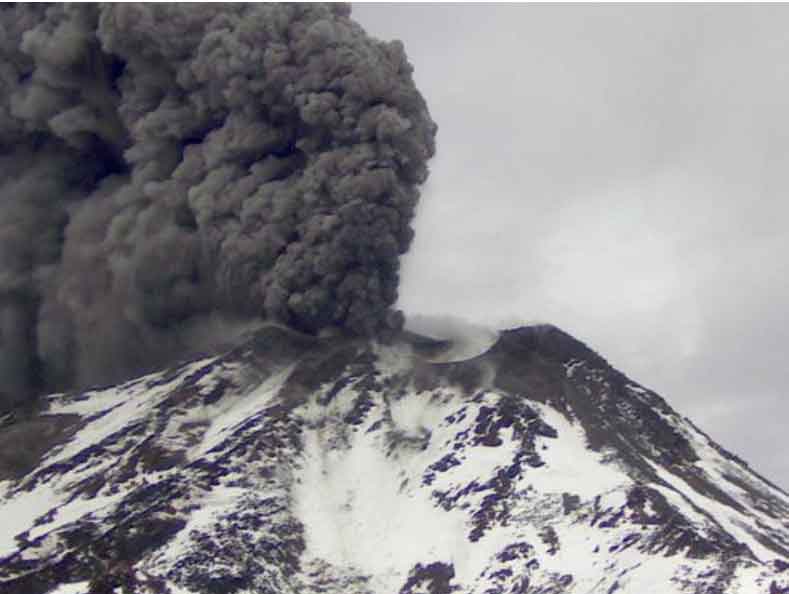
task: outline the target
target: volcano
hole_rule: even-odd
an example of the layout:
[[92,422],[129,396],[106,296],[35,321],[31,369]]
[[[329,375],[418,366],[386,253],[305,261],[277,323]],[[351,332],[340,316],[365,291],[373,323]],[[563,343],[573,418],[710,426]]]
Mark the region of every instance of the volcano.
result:
[[657,394],[631,380],[582,343],[554,326],[532,326],[502,331],[476,350],[403,331],[386,345],[366,338],[313,337],[272,325],[261,329],[226,354],[191,361],[117,386],[48,396],[34,413],[5,416],[0,435],[0,590],[3,594],[195,593],[335,594],[780,594],[789,592],[789,495],[716,443]]

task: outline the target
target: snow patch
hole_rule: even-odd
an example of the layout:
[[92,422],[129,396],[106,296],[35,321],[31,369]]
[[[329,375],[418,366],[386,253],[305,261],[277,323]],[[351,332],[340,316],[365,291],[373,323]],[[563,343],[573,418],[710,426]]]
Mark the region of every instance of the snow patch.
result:
[[250,393],[221,398],[217,403],[192,409],[187,415],[178,418],[179,426],[189,422],[206,422],[210,425],[203,435],[199,444],[188,452],[189,459],[194,459],[203,455],[232,434],[234,429],[244,422],[260,412],[268,405],[273,402],[293,369],[293,366],[288,366],[270,376]]
[[0,503],[0,517],[3,521],[3,528],[0,532],[0,557],[6,556],[15,552],[18,548],[15,540],[15,536],[31,528],[35,520],[59,505],[66,499],[65,495],[58,492],[49,484],[41,484],[30,493],[18,493],[13,497],[8,497]]
[[191,533],[196,530],[210,531],[209,528],[222,517],[236,509],[246,492],[245,488],[228,486],[221,484],[213,488],[198,499],[189,502],[196,507],[190,514],[186,525],[174,537],[163,552],[157,553],[150,564],[154,566],[173,566],[176,562],[195,545]]
[[[458,464],[435,474],[431,484],[425,485],[422,480],[429,467],[443,457],[463,432],[472,426],[482,403],[463,402],[459,394],[446,394],[438,402],[414,393],[389,403],[390,429],[409,435],[420,435],[426,440],[420,448],[404,446],[392,450],[387,431],[368,431],[374,421],[368,421],[348,436],[337,409],[343,408],[342,392],[328,406],[306,405],[302,413],[308,425],[303,435],[304,448],[294,487],[295,510],[304,525],[308,558],[325,561],[336,568],[371,577],[370,588],[375,592],[398,592],[416,563],[442,562],[454,565],[455,583],[470,584],[476,581],[496,554],[513,541],[513,530],[495,526],[474,543],[469,540],[471,529],[470,515],[488,491],[468,494],[457,507],[448,510],[439,506],[433,495],[435,490],[457,492],[475,481],[479,484],[487,482],[501,466],[510,464],[521,445],[512,438],[512,428],[501,432],[502,445],[495,447],[468,446],[456,452]],[[445,417],[458,414],[463,407],[467,409],[463,421],[448,422]],[[379,402],[367,417],[373,419],[381,418],[383,405]],[[496,395],[488,394],[486,399],[495,399]]]
[[585,362],[582,360],[574,359],[564,364],[566,375],[566,377],[571,378],[573,377],[577,368],[582,366]]
[[59,586],[54,590],[51,591],[47,594],[88,594],[89,588],[89,581],[84,581],[82,582],[78,582],[63,584]]
[[[660,478],[670,485],[685,498],[698,508],[711,515],[718,524],[727,532],[740,542],[745,544],[758,559],[763,562],[777,557],[773,551],[765,547],[754,538],[744,526],[743,520],[733,516],[740,515],[735,510],[709,497],[704,496],[698,493],[681,478],[649,461],[648,461]],[[691,506],[686,505],[683,514]]]
[[625,488],[632,483],[631,479],[611,462],[605,460],[605,454],[588,450],[586,435],[582,428],[569,422],[566,417],[550,406],[534,402],[530,405],[538,410],[542,419],[557,431],[558,438],[539,438],[537,452],[546,465],[536,469],[529,469],[521,480],[530,485],[539,493],[565,493],[575,494],[586,500],[619,489]]
[[342,450],[326,448],[318,431],[308,431],[305,435],[303,468],[295,489],[297,515],[304,522],[309,553],[336,566],[352,568],[365,575],[374,575],[375,591],[396,592],[402,587],[403,579],[417,562],[450,561],[447,553],[466,541],[466,529],[463,516],[437,509],[427,494],[404,482],[408,476],[421,475],[421,469],[409,469],[386,457],[381,444],[372,439],[359,438],[351,449]]
[[30,539],[34,539],[40,536],[54,531],[59,528],[90,514],[94,514],[104,508],[110,508],[124,497],[125,492],[121,492],[114,495],[106,496],[98,496],[91,498],[85,498],[79,497],[72,500],[67,503],[56,508],[53,520],[35,527],[30,531]]

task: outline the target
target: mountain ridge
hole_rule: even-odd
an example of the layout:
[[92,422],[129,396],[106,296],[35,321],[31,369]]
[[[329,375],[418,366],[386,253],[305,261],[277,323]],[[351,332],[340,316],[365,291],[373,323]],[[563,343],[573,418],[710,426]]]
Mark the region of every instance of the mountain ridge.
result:
[[[453,346],[448,342],[403,332],[387,345],[359,338],[306,336],[278,326],[267,326],[226,354],[190,362],[111,388],[49,396],[44,412],[25,422],[40,437],[40,452],[11,472],[0,459],[0,514],[12,521],[8,536],[0,542],[0,592],[33,594],[113,591],[123,585],[138,593],[238,592],[482,593],[644,593],[745,594],[789,592],[789,497],[676,413],[661,396],[633,382],[579,340],[551,325],[502,330],[493,344],[469,359],[435,362]],[[23,430],[15,423],[0,429],[0,442],[19,440]]]

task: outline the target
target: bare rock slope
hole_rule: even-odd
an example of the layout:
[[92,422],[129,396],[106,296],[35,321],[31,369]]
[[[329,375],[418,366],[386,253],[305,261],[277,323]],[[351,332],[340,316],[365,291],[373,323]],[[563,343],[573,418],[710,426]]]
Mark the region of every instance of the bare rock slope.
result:
[[789,592],[789,496],[718,445],[653,392],[633,382],[577,340],[549,325],[503,331],[490,349],[462,361],[440,356],[454,346],[406,333],[387,346],[361,339],[309,337],[271,326],[225,356],[199,360],[112,388],[51,396],[42,412],[30,419],[7,419],[0,432],[0,590],[3,594],[94,593],[436,594],[784,594]]

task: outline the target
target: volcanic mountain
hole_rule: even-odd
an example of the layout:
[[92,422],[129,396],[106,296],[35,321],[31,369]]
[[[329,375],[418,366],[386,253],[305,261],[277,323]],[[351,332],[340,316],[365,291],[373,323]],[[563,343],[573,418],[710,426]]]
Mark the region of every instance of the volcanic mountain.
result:
[[226,354],[193,361],[113,387],[49,396],[35,413],[6,417],[0,433],[0,591],[4,594],[192,593],[339,594],[779,594],[789,592],[789,496],[721,447],[654,392],[628,379],[585,345],[551,325],[504,330],[478,351],[404,332],[385,344],[361,338],[307,336],[269,325]]

